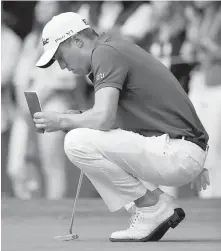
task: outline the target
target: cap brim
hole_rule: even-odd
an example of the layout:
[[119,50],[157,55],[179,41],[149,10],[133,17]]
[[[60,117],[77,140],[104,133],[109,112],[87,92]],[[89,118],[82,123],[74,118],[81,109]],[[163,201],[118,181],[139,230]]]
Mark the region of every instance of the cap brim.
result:
[[45,51],[36,64],[36,66],[42,68],[46,68],[52,65],[55,61],[53,58],[53,57],[56,52],[58,48],[58,46],[54,48],[47,51]]

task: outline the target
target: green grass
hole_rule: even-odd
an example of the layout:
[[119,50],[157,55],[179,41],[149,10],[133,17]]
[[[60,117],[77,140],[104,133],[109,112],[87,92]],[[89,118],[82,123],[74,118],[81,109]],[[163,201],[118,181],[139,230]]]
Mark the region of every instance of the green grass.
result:
[[54,236],[68,234],[68,228],[73,204],[72,200],[53,201],[41,200],[24,201],[8,199],[2,199],[2,250],[7,251],[38,251],[43,251],[58,250],[67,251],[72,250],[77,251],[98,250],[107,251],[112,250],[117,251],[124,250],[128,251],[132,250],[147,251],[168,251],[198,251],[221,251],[221,200],[200,200],[196,199],[186,200],[181,200],[180,204],[184,209],[186,213],[186,219],[176,228],[169,231],[160,242],[150,243],[111,243],[108,239],[111,232],[128,227],[129,214],[124,210],[114,213],[110,213],[102,200],[98,199],[89,200],[79,199],[77,207],[77,214],[75,224],[75,230],[80,238],[74,241],[64,242],[52,239]]

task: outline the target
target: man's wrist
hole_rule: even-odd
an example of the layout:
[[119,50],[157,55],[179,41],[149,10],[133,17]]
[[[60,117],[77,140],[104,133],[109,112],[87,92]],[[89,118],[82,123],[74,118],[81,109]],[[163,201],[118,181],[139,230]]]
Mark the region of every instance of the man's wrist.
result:
[[63,117],[67,114],[61,114],[63,113],[59,114],[58,115],[58,120],[59,126],[61,130],[67,130],[66,126],[65,125],[65,118]]
[[62,113],[65,114],[79,114],[82,112],[79,110],[69,110],[65,112]]
[[81,113],[80,111],[74,110],[72,111],[74,112],[66,113],[62,113],[58,114],[58,120],[59,126],[61,130],[71,130],[75,128],[73,121],[73,117],[76,115],[80,115]]

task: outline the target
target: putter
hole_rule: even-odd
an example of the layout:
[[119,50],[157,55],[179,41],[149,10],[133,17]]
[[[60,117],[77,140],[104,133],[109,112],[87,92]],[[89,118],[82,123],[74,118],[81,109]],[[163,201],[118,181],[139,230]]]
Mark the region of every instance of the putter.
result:
[[83,177],[83,172],[81,171],[79,180],[77,189],[76,196],[74,202],[72,214],[71,219],[69,230],[69,234],[67,235],[53,237],[56,239],[66,241],[78,239],[79,237],[75,232],[73,235],[73,225],[75,217],[75,215],[76,203],[79,196],[81,186]]

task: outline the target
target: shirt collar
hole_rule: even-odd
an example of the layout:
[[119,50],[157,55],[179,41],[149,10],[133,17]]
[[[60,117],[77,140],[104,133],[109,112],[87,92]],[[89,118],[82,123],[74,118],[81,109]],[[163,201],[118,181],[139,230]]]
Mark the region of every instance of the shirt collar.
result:
[[105,33],[102,33],[98,38],[95,45],[95,48],[100,44],[104,43],[110,40],[110,38],[111,38],[109,34]]
[[94,76],[92,72],[92,70],[88,75],[88,77],[93,84],[94,81]]

